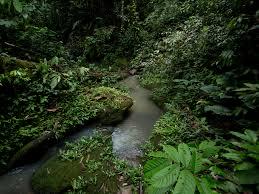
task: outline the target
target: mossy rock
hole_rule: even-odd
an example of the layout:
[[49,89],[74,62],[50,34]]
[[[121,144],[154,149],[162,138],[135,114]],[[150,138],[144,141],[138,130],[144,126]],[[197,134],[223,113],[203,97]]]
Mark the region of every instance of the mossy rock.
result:
[[105,87],[98,87],[100,88],[95,88],[93,91],[93,96],[97,101],[102,103],[103,107],[99,114],[100,121],[104,124],[112,124],[120,121],[123,120],[124,113],[128,111],[131,107],[133,105],[133,101],[131,97],[130,97],[126,94],[113,88]]
[[[119,186],[118,175],[114,167],[113,159],[114,159],[112,152],[111,135],[108,136],[87,138],[80,140],[78,144],[76,143],[69,148],[62,153],[69,158],[68,155],[75,151],[77,158],[69,159],[65,159],[60,155],[55,156],[50,159],[39,168],[34,174],[32,178],[32,186],[34,191],[41,193],[63,193],[72,190],[73,181],[78,180],[83,180],[83,185],[81,189],[86,193],[117,193]],[[83,142],[88,141],[88,144],[80,145],[80,141]]]

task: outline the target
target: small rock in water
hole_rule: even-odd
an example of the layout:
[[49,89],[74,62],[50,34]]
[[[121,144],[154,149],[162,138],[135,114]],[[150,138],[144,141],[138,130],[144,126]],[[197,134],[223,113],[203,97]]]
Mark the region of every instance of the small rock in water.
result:
[[120,187],[120,192],[119,190],[118,194],[132,194],[132,187],[130,184],[129,186],[121,188]]
[[119,180],[121,183],[124,179],[124,177],[122,176],[120,176]]
[[135,75],[137,72],[137,70],[135,69],[133,69],[129,71],[130,75]]

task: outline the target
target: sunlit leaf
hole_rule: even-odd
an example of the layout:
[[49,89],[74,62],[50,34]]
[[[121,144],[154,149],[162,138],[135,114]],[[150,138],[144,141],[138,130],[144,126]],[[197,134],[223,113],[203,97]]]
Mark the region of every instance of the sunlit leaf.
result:
[[50,85],[52,90],[57,86],[61,79],[61,76],[59,75],[55,75],[52,79]]
[[152,176],[150,181],[152,185],[153,186],[157,188],[169,187],[170,185],[174,185],[178,177],[180,170],[180,166],[178,164],[175,164],[168,166],[162,169],[157,172]]
[[159,158],[154,158],[156,159],[148,160],[144,166],[145,179],[146,177],[147,179],[153,176],[155,173],[164,168],[167,166],[171,165],[169,161],[165,159]]
[[16,11],[20,13],[22,12],[23,6],[21,2],[19,1],[21,0],[13,0],[13,5]]
[[178,163],[180,162],[180,157],[178,151],[173,146],[167,145],[163,145],[163,149],[168,156],[175,162],[179,162]]

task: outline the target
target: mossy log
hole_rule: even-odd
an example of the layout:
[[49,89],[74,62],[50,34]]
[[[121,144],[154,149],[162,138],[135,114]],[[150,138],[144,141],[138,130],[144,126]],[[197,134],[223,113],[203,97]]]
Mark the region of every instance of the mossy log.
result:
[[0,73],[2,73],[13,70],[19,68],[31,68],[35,67],[36,63],[34,62],[18,59],[17,58],[2,54],[1,56],[0,54]]
[[40,149],[42,149],[44,145],[48,144],[49,142],[55,138],[55,134],[53,132],[49,131],[45,131],[36,139],[32,141],[27,144],[14,155],[11,159],[8,165],[9,170],[10,169],[14,167],[18,164],[23,163],[30,158],[34,157],[33,154],[33,153],[37,153]]

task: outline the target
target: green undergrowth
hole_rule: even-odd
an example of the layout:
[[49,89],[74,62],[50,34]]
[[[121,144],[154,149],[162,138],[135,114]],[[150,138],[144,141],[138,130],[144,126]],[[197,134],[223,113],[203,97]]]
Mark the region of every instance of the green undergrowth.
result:
[[[166,111],[156,124],[149,142],[145,146],[145,153],[144,162],[150,169],[143,173],[146,178],[146,188],[153,188],[147,192],[151,194],[158,193],[189,194],[198,193],[258,193],[258,176],[253,172],[258,172],[258,115],[259,111],[258,106],[258,62],[257,45],[258,41],[256,37],[258,33],[258,2],[252,1],[199,0],[195,1],[189,0],[162,0],[158,1],[150,1],[147,6],[151,10],[141,22],[143,30],[149,33],[149,37],[144,42],[131,63],[132,67],[141,69],[140,81],[143,86],[152,90],[152,99]],[[221,151],[213,156],[203,157],[208,163],[199,161],[202,157],[198,145],[205,140],[211,142],[204,146],[208,148],[212,145],[217,145]],[[205,168],[213,164],[213,168],[208,168],[202,173],[205,177],[199,179],[199,175],[191,168],[196,166]],[[210,158],[213,157],[213,162],[209,162]],[[165,166],[169,159],[169,166]]]
[[0,151],[2,160],[1,161],[3,166],[9,162],[11,156],[25,145],[25,144],[38,137],[45,131],[49,131],[54,132],[56,138],[62,138],[65,134],[73,132],[74,130],[92,120],[99,119],[103,123],[113,123],[122,119],[124,114],[132,105],[133,101],[128,95],[113,88],[105,87],[100,87],[92,88],[84,87],[76,91],[59,97],[55,104],[50,108],[37,114],[37,117],[30,117],[30,115],[24,118],[14,119],[11,120],[14,125],[11,129],[14,129],[8,133],[1,133],[1,147]]
[[[205,114],[211,123],[217,118],[227,121],[231,119],[237,121],[241,128],[248,127],[253,127],[256,123],[258,111],[258,79],[256,74],[258,57],[256,53],[256,37],[258,21],[258,4],[253,1],[227,1],[221,0],[211,1],[200,0],[195,2],[190,0],[180,1],[176,0],[170,1],[166,0],[162,0],[157,2],[153,1],[148,4],[154,9],[150,13],[142,22],[143,30],[150,33],[150,37],[144,42],[142,47],[130,64],[136,68],[141,67],[143,70],[141,77],[141,83],[145,86],[152,89],[154,94],[153,99],[161,105],[165,103],[172,103],[177,104],[182,108],[189,107],[200,114]],[[232,124],[232,127],[237,127]]]
[[199,140],[204,138],[209,132],[209,130],[205,120],[196,116],[188,109],[180,110],[178,106],[178,109],[172,106],[166,112],[157,122],[154,127],[153,132],[153,136],[160,136],[161,138],[161,142],[166,143],[173,144],[173,145],[181,142],[192,141],[194,140],[199,141]]
[[67,193],[117,193],[120,187],[124,182],[136,184],[140,176],[138,170],[128,166],[126,163],[117,159],[112,150],[112,146],[111,135],[107,131],[102,133],[98,132],[91,137],[85,137],[74,143],[67,143],[65,149],[61,150],[59,154],[46,162],[34,173],[32,180],[33,189],[38,192],[43,192],[58,193],[62,192]]

